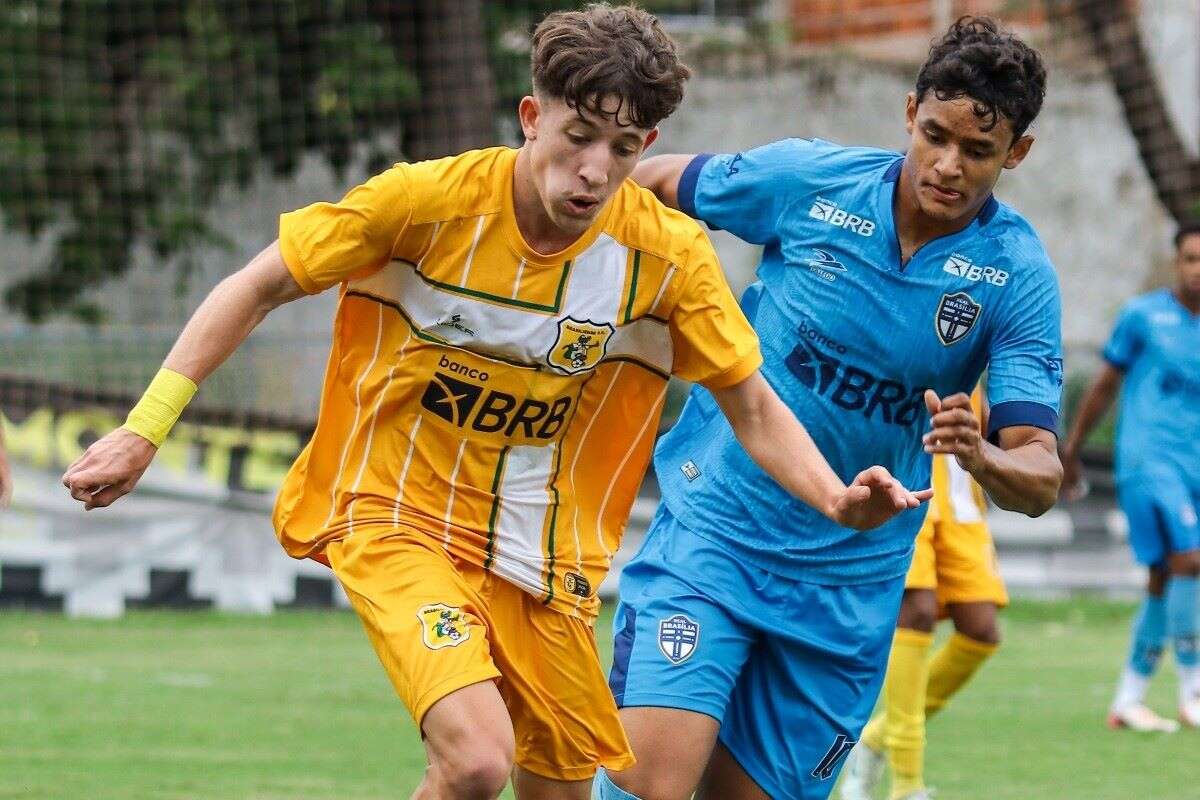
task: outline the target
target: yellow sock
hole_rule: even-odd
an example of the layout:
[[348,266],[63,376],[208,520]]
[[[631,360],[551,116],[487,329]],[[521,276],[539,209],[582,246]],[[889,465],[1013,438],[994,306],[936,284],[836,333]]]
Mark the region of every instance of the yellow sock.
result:
[[955,632],[933,657],[929,668],[925,707],[925,716],[929,717],[943,708],[953,695],[965,685],[978,669],[997,649],[997,645],[981,642]]
[[892,772],[892,797],[899,797],[923,788],[923,761],[925,741],[924,724],[925,692],[929,669],[927,654],[933,640],[932,634],[898,627],[894,637],[884,688],[885,706],[881,725],[876,723],[875,737],[882,739],[883,749],[887,750]]

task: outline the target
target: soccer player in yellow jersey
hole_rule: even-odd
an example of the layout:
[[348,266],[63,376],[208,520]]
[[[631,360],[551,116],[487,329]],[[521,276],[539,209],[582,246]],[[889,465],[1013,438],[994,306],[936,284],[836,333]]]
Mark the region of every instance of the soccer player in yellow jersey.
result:
[[[1007,592],[997,570],[994,546],[984,517],[985,505],[982,489],[951,455],[934,455],[932,481],[934,496],[916,541],[883,690],[884,708],[866,725],[859,744],[849,758],[841,790],[842,800],[871,800],[883,772],[885,753],[892,770],[891,800],[928,800],[931,795],[924,782],[925,719],[943,708],[995,651],[999,644],[998,609],[1007,605]],[[949,616],[956,630],[930,661],[927,657],[937,620]],[[980,389],[971,398],[983,430],[987,428]]]
[[338,203],[318,203],[281,216],[279,239],[213,291],[196,312],[126,425],[97,442],[64,474],[64,484],[90,509],[108,505],[132,488],[192,393],[274,306],[337,286],[340,298],[316,431],[281,487],[273,521],[286,552],[327,563],[345,588],[398,694],[421,729],[430,765],[416,798],[494,798],[511,776],[519,798],[586,798],[596,767],[627,768],[633,758],[597,656],[592,626],[599,606],[595,591],[610,566],[650,454],[670,374],[709,387],[750,454],[792,493],[845,525],[870,529],[929,496],[904,490],[881,466],[865,471],[846,487],[759,372],[758,342],[723,279],[710,244],[699,227],[626,179],[663,119],[679,104],[688,72],[654,18],[635,8],[602,6],[549,15],[533,34],[533,93],[519,104],[524,147],[481,150],[431,162],[400,164],[353,189]]

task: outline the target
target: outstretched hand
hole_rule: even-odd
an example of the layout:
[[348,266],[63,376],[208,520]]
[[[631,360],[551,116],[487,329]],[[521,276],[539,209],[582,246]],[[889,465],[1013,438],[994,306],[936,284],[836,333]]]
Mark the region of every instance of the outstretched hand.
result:
[[124,428],[117,428],[91,445],[86,452],[68,467],[61,480],[73,498],[83,503],[86,510],[105,507],[132,490],[153,459],[158,449],[150,441]]
[[914,492],[905,488],[883,466],[874,466],[858,474],[854,480],[835,501],[829,514],[831,519],[841,525],[859,530],[867,530],[880,526],[899,513],[916,507],[932,497],[932,488]]

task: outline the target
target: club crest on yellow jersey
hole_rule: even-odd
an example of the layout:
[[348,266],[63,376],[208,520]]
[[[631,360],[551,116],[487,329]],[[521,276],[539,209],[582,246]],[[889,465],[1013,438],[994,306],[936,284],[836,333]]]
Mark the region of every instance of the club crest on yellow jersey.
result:
[[422,625],[422,635],[425,646],[433,650],[456,646],[466,641],[469,637],[469,627],[460,609],[439,603],[422,606],[416,614]]
[[589,320],[582,321],[567,317],[558,322],[558,335],[547,355],[547,361],[551,366],[568,374],[574,374],[588,370],[596,366],[605,354],[608,342],[614,331],[614,327],[607,323],[596,323]]

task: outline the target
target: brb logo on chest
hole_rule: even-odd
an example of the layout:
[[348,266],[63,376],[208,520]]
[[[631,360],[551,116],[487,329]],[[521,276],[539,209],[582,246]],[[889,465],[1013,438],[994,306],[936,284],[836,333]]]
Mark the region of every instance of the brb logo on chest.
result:
[[563,396],[548,402],[532,398],[519,399],[511,394],[460,378],[465,377],[486,383],[490,377],[487,372],[459,363],[442,355],[438,365],[444,371],[435,371],[421,398],[421,406],[454,426],[487,434],[502,433],[507,437],[520,436],[528,439],[551,440],[561,431],[572,403],[571,396]]
[[801,342],[785,358],[785,366],[804,385],[846,411],[858,411],[869,419],[877,414],[886,423],[907,427],[915,424],[924,408],[922,388],[910,388],[898,382],[880,378],[867,371],[844,362],[843,358],[848,351],[845,345],[829,337],[803,319],[796,330]]
[[871,237],[876,227],[875,222],[858,216],[841,209],[836,202],[818,196],[809,211],[810,217],[840,228],[851,231],[863,237]]
[[1010,277],[1008,272],[991,266],[978,266],[965,256],[955,253],[948,258],[943,267],[944,272],[975,282],[983,281],[995,286],[1001,287],[1006,285]]

